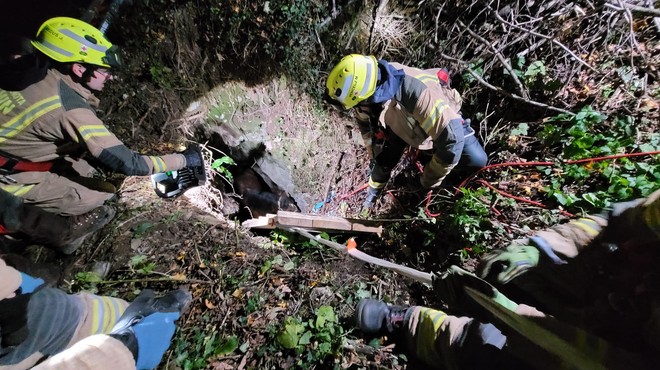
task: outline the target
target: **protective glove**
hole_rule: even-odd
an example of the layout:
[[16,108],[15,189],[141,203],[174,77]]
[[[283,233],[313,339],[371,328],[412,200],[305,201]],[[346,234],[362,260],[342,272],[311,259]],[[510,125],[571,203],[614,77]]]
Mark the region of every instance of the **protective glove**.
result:
[[201,150],[197,144],[192,143],[180,154],[183,154],[186,160],[186,167],[198,167],[203,166],[204,163],[202,155]]
[[504,269],[497,276],[497,281],[503,284],[507,283],[526,272],[528,270],[537,266],[539,262],[540,252],[536,247],[529,245],[512,244],[504,249],[498,250],[488,254],[482,258],[479,273],[482,278],[487,277],[495,265],[503,265]]
[[192,298],[189,292],[182,290],[174,290],[157,299],[152,290],[144,290],[128,307],[113,328],[110,335],[125,344],[132,354],[136,361],[136,370],[153,369],[159,364],[165,352],[169,346],[175,330],[174,321],[178,320],[183,311]]
[[367,217],[370,213],[373,208],[376,200],[380,195],[384,189],[377,189],[369,186],[367,191],[367,195],[363,203],[360,213],[361,217]]
[[469,300],[464,288],[469,287],[474,289],[493,299],[497,303],[514,312],[518,305],[500,292],[493,286],[476,275],[459,267],[453,265],[440,275],[432,274],[432,283],[435,293],[450,307],[471,310],[479,309],[477,304]]
[[69,177],[74,176],[78,176],[80,175],[73,167],[72,163],[68,161],[63,158],[60,158],[52,161],[52,165],[49,172],[57,174],[57,175]]
[[33,293],[37,288],[45,283],[44,279],[39,278],[35,278],[25,273],[21,272],[21,282],[20,289],[22,294]]

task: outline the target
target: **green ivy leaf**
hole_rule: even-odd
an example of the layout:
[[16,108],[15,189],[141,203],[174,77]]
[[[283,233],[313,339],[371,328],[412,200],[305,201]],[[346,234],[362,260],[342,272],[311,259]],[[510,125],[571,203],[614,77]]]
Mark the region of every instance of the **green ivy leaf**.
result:
[[512,130],[511,129],[510,136],[512,136],[527,135],[528,133],[529,125],[526,123],[520,123],[517,127]]
[[299,345],[305,345],[310,344],[312,336],[312,334],[310,331],[306,331],[300,338],[298,342]]
[[315,326],[317,329],[325,326],[326,322],[330,322],[333,323],[337,321],[336,316],[334,310],[331,306],[322,306],[318,308],[317,316]]
[[304,330],[304,326],[291,317],[287,317],[285,320],[284,328],[278,333],[277,338],[278,342],[286,349],[293,349],[297,347],[300,339],[300,335]]

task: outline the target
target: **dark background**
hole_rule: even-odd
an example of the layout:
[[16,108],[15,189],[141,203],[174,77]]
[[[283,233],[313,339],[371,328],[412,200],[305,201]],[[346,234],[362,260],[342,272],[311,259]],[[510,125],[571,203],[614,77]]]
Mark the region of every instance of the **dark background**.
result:
[[0,50],[3,56],[14,51],[20,38],[33,38],[41,24],[46,20],[53,17],[60,16],[79,17],[86,9],[90,5],[91,0],[0,0],[0,34]]

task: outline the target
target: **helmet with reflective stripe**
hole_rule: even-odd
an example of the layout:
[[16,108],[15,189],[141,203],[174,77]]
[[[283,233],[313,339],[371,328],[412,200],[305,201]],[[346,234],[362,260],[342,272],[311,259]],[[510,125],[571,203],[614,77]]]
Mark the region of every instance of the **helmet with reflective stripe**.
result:
[[64,17],[56,17],[43,22],[37,33],[36,40],[32,42],[33,46],[46,55],[56,61],[66,63],[82,63],[105,67],[120,67],[122,63],[116,46],[112,45],[98,29],[89,24],[74,18]]
[[352,54],[342,58],[340,62],[333,68],[328,77],[326,84],[328,92],[328,96],[342,104],[346,109],[354,107],[358,103],[367,99],[375,92],[378,75],[378,65],[375,57],[356,54]]

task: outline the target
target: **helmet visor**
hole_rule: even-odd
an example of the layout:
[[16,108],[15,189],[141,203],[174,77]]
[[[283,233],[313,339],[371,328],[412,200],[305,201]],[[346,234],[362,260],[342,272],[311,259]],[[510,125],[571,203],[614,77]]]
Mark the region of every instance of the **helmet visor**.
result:
[[102,61],[106,64],[113,68],[120,68],[124,66],[124,65],[119,48],[115,45],[114,45],[107,49],[104,57],[102,57]]

